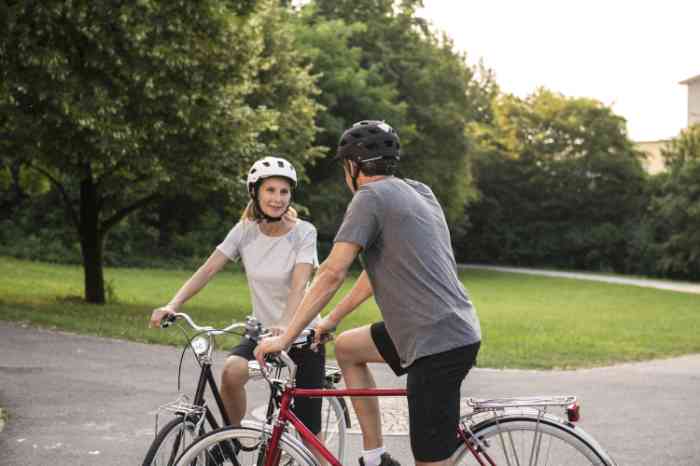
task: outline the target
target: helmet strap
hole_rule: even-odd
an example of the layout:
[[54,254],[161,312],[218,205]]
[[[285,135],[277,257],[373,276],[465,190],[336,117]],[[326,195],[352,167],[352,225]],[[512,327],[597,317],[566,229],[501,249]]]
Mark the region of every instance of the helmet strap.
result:
[[347,163],[348,168],[354,192],[357,192],[358,188],[357,179],[359,175],[360,170],[359,168],[359,164],[356,162],[354,162],[355,167],[356,165],[356,170],[353,170],[353,162],[349,159],[345,159],[345,163]]

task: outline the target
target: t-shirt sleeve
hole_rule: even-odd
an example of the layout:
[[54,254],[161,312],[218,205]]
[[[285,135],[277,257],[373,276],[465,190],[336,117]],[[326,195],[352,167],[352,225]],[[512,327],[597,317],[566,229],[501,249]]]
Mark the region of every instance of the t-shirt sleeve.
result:
[[377,198],[371,191],[360,189],[354,196],[348,207],[343,221],[335,237],[334,242],[347,242],[357,244],[365,249],[372,245],[380,233],[380,206]]
[[234,261],[239,259],[240,255],[240,250],[244,229],[243,222],[238,222],[230,231],[226,237],[217,247],[217,249],[231,260]]
[[295,263],[305,263],[312,264],[314,268],[318,267],[317,242],[317,233],[316,228],[312,225],[308,223],[308,227],[302,236],[299,249],[296,258]]

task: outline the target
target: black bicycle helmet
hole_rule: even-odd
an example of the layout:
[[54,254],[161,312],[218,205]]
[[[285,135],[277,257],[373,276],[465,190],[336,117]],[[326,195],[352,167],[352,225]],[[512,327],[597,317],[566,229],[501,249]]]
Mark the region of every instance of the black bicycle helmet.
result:
[[359,164],[364,168],[365,164],[382,160],[395,161],[400,160],[400,141],[397,132],[389,125],[383,121],[369,120],[363,120],[355,123],[343,133],[338,144],[337,158],[351,160]]
[[355,123],[343,133],[339,141],[336,158],[340,160],[347,160],[355,162],[360,169],[356,171],[350,170],[350,175],[354,190],[358,189],[357,180],[360,170],[366,175],[370,176],[379,175],[394,175],[400,158],[400,142],[397,132],[389,125],[383,121],[371,120],[363,120]]

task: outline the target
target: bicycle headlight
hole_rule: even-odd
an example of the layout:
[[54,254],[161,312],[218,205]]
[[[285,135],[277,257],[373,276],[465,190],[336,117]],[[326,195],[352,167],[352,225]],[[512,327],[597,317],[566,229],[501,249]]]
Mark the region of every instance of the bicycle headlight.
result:
[[202,355],[206,354],[209,348],[210,343],[208,338],[204,336],[198,336],[192,340],[191,345],[194,351],[198,355]]

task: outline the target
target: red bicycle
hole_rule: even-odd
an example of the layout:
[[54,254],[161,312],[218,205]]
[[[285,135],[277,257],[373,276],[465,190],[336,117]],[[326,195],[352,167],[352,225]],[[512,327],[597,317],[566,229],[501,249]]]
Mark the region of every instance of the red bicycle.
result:
[[[576,466],[583,465],[614,466],[615,462],[594,439],[575,423],[579,418],[579,404],[574,396],[544,396],[495,399],[467,399],[472,411],[461,418],[454,438],[445,440],[456,444],[456,449],[451,459],[453,464],[463,466],[473,465],[490,466],[559,465]],[[266,466],[318,466],[318,460],[297,438],[290,434],[289,424],[332,466],[342,466],[340,462],[292,412],[290,406],[294,399],[300,397],[386,396],[406,397],[406,390],[381,388],[367,389],[298,389],[293,384],[296,366],[284,351],[272,358],[277,366],[287,368],[286,377],[265,377],[272,390],[281,394],[281,403],[277,416],[271,423],[235,428],[221,428],[200,438],[189,447],[176,462],[177,466],[207,465]],[[237,455],[221,461],[214,453],[230,442],[236,445]],[[564,418],[549,413],[552,408],[563,408]]]

